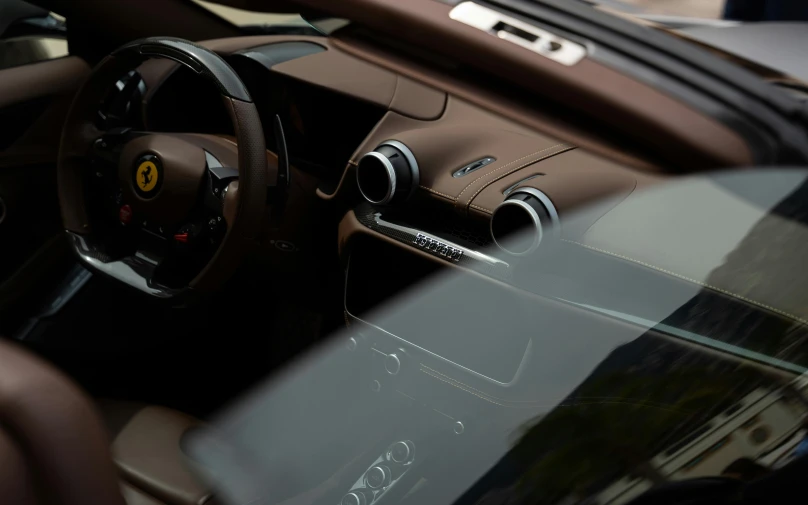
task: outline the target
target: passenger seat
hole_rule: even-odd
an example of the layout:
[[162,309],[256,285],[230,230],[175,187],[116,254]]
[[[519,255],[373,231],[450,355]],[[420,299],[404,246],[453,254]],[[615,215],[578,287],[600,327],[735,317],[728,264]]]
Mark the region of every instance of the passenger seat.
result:
[[186,415],[166,408],[126,402],[103,401],[97,406],[67,377],[48,364],[8,341],[0,340],[0,496],[3,502],[26,505],[212,505],[211,492],[195,478],[181,448],[183,436],[202,423]]

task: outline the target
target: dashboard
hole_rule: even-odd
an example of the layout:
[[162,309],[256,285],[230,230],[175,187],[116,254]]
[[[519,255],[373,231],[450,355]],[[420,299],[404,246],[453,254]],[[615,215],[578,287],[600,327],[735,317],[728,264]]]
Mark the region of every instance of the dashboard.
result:
[[[464,446],[434,439],[449,436],[496,437],[514,430],[573,392],[610,355],[622,366],[651,354],[643,343],[651,339],[663,352],[690,353],[693,349],[654,330],[653,326],[700,295],[705,284],[697,272],[699,258],[712,267],[721,262],[704,238],[729,231],[701,228],[719,221],[701,218],[715,209],[696,202],[725,203],[735,217],[749,212],[719,185],[698,186],[698,198],[687,199],[693,193],[653,192],[671,177],[650,163],[631,163],[600,150],[581,147],[574,135],[560,135],[557,127],[531,128],[495,109],[413,78],[414,74],[396,73],[326,38],[269,36],[207,42],[208,46],[222,54],[242,78],[258,106],[270,152],[279,144],[269,126],[277,117],[283,123],[292,171],[291,211],[273,219],[260,253],[287,248],[311,253],[311,265],[336,251],[344,281],[341,311],[348,330],[342,343],[348,354],[316,368],[316,382],[332,392],[310,419],[326,418],[339,408],[358,409],[340,421],[345,454],[370,444],[368,465],[341,484],[334,503],[377,503],[405,477],[418,482],[417,462],[441,446],[460,455]],[[216,107],[216,93],[187,71],[170,66],[146,65],[139,70],[151,89],[145,94],[144,126],[157,131],[202,133],[228,138],[233,135],[227,114]],[[277,452],[299,450],[293,440],[277,440]],[[343,456],[316,454],[324,468]],[[309,245],[303,238],[323,229],[323,240]],[[730,303],[741,303],[726,286],[718,286]],[[639,351],[624,352],[628,343],[637,341]],[[307,378],[305,394],[310,394],[315,382]],[[331,437],[323,433],[306,433],[306,438]],[[302,282],[290,275],[277,283]]]

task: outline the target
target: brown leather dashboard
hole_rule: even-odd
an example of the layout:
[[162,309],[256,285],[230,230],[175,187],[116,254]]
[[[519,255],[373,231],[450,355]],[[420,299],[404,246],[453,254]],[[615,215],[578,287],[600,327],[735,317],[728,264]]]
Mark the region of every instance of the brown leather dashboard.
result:
[[[529,130],[456,98],[449,97],[445,113],[440,119],[430,122],[418,121],[390,111],[356,152],[350,164],[355,165],[358,158],[384,140],[394,139],[402,142],[410,148],[417,158],[421,174],[420,189],[437,199],[452,205],[462,215],[470,214],[485,218],[492,213],[494,207],[504,201],[504,190],[533,175],[540,175],[524,183],[548,193],[562,212],[584,202],[619,193],[629,193],[639,181],[650,182],[658,177],[607,161],[572,145]],[[456,171],[466,165],[484,157],[496,158],[489,165],[461,177],[452,177]]]
[[[273,65],[272,71],[341,95],[347,95],[383,107],[388,111],[362,144],[357,147],[334,193],[318,192],[322,198],[331,199],[345,189],[345,183],[353,187],[353,170],[358,158],[384,140],[395,139],[409,146],[417,158],[421,174],[420,191],[455,208],[459,214],[485,219],[504,198],[503,190],[533,175],[524,185],[538,188],[548,194],[562,213],[587,201],[609,195],[628,194],[638,185],[657,180],[656,170],[645,165],[638,169],[615,162],[578,147],[574,141],[549,136],[455,96],[420,83],[347,53],[326,38],[297,36],[256,36],[213,40],[201,43],[225,56],[250,48],[285,42],[310,42],[324,47],[325,51]],[[139,69],[150,89],[144,100],[148,102],[173,71],[176,64],[153,59]],[[452,177],[456,170],[483,157],[495,158],[491,164],[462,177]]]
[[[493,211],[506,197],[507,191],[517,185],[537,189],[549,197],[563,219],[565,215],[589,203],[611,197],[610,203],[589,214],[588,220],[577,220],[574,226],[562,226],[562,239],[587,244],[598,223],[620,202],[625,201],[636,189],[651,185],[666,178],[659,167],[618,152],[607,144],[595,145],[550,121],[537,126],[537,116],[515,121],[512,109],[484,94],[473,96],[471,86],[459,87],[450,80],[441,80],[400,58],[392,57],[383,62],[377,57],[380,53],[345,37],[336,39],[295,36],[261,36],[211,40],[202,44],[226,55],[257,47],[286,42],[309,42],[324,47],[324,51],[276,64],[270,71],[341,96],[348,96],[376,106],[385,111],[381,119],[354,150],[346,166],[330,168],[342,172],[335,190],[317,190],[319,198],[343,202],[340,208],[352,208],[357,202],[355,167],[360,157],[383,141],[393,139],[403,143],[413,152],[420,170],[419,197],[413,204],[427,199],[458,219],[487,223]],[[169,62],[150,61],[139,69],[151,89],[144,101],[150,100],[172,73],[175,65]],[[367,228],[351,213],[341,228],[340,241],[342,248],[358,233],[379,238],[384,236]],[[490,164],[461,177],[452,176],[457,170],[482,158],[494,158]],[[744,161],[731,157],[725,159],[727,163]],[[345,126],[350,128],[351,118],[345,117]]]
[[[356,23],[331,34],[331,46],[401,75],[450,93],[540,131],[563,133],[564,139],[619,159],[629,160],[616,145],[607,146],[603,140],[565,124],[564,118],[550,118],[530,101],[509,99],[480,85],[474,74],[461,76],[452,74],[452,69],[461,66],[486,70],[505,82],[516,83],[550,103],[556,101],[624,131],[657,151],[663,162],[687,171],[720,166],[741,166],[751,162],[751,154],[742,138],[724,124],[706,116],[656,88],[653,84],[641,82],[593,58],[586,57],[575,65],[564,67],[534,53],[452,19],[451,13],[456,2],[417,0],[402,2],[390,0],[347,0],[325,4],[317,0],[297,0],[291,4],[282,0],[275,0],[273,7],[299,10],[308,7]],[[270,8],[264,0],[238,0],[240,8],[264,10]],[[440,47],[440,60],[435,67],[423,63],[431,59],[434,47]],[[218,0],[223,3],[234,4],[234,0]],[[389,46],[383,46],[384,39],[391,42]],[[411,57],[419,53],[423,58]]]
[[[417,159],[420,175],[416,206],[426,198],[458,219],[487,223],[495,208],[506,199],[509,190],[517,186],[538,189],[552,201],[563,221],[565,215],[596,201],[608,201],[583,218],[564,222],[562,237],[567,244],[576,244],[587,250],[629,260],[646,267],[666,272],[686,272],[681,265],[654,267],[645,253],[627,249],[634,231],[614,226],[612,215],[631,213],[635,190],[666,179],[661,168],[614,152],[609,144],[597,145],[550,122],[538,128],[533,121],[516,121],[507,106],[494,113],[488,95],[471,96],[469,87],[459,87],[449,81],[441,81],[395,58],[381,63],[369,49],[351,41],[297,36],[266,36],[213,40],[202,44],[227,55],[249,48],[278,43],[307,41],[321,46],[327,50],[274,65],[271,71],[337,94],[356,98],[386,110],[382,118],[355,149],[346,167],[331,167],[342,172],[340,182],[333,191],[317,190],[321,199],[343,201],[343,208],[353,208],[357,200],[355,169],[360,158],[385,140],[396,140],[406,145]],[[348,245],[354,238],[362,236],[399,247],[443,265],[453,265],[415,247],[393,233],[383,233],[367,224],[358,210],[344,216],[339,231],[340,254],[345,258],[350,252]],[[140,69],[152,91],[145,97],[147,101],[173,71],[173,63],[149,62]],[[494,160],[483,167],[460,177],[453,175],[461,168],[481,158]],[[742,163],[745,150],[740,150],[724,161]]]
[[[372,103],[415,119],[430,120],[439,118],[445,107],[446,93],[428,87],[333,48],[328,38],[321,37],[273,35],[230,38],[205,41],[200,44],[224,56],[250,48],[285,42],[310,42],[324,47],[327,51],[280,63],[272,67],[272,71],[346,95]],[[179,66],[175,63],[164,60],[151,60],[143,64],[139,70],[150,90],[146,97],[147,102],[159,88],[160,84]]]

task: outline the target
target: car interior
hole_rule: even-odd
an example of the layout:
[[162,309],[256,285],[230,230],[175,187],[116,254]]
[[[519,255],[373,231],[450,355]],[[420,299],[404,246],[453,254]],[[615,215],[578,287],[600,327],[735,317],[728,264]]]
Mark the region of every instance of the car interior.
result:
[[[0,0],[0,343],[0,494],[7,503],[216,504],[216,493],[196,477],[182,441],[213,414],[341,328],[363,328],[368,341],[347,344],[371,348],[384,359],[352,364],[370,367],[391,382],[406,365],[401,348],[428,364],[435,387],[450,388],[440,401],[453,420],[473,401],[510,404],[531,399],[530,388],[510,387],[518,371],[529,374],[529,335],[503,334],[499,329],[529,303],[537,321],[562,311],[580,311],[582,320],[594,316],[572,305],[562,309],[519,279],[540,277],[524,272],[547,247],[640,273],[644,289],[674,289],[696,277],[692,251],[661,255],[678,247],[676,238],[651,243],[638,237],[637,229],[683,229],[698,218],[698,203],[670,202],[685,208],[629,230],[624,216],[643,216],[639,191],[706,171],[805,164],[808,159],[808,87],[777,73],[689,43],[678,36],[577,4],[437,0],[217,1],[245,12],[302,14],[307,24],[238,27],[194,1]],[[451,270],[487,294],[471,307],[456,303],[450,293],[414,308],[424,324],[379,327],[376,311],[427,279]],[[488,361],[441,338],[457,320],[493,335],[486,344],[503,359]],[[759,308],[763,303],[735,294],[729,278],[715,294],[728,303]],[[777,309],[765,317],[787,322],[800,315]],[[598,201],[585,218],[564,223],[567,216]],[[612,296],[612,308],[632,312],[627,297]],[[579,283],[594,272],[553,272]],[[628,35],[607,34],[609,23],[619,23]],[[465,430],[463,423],[447,420],[447,430]]]

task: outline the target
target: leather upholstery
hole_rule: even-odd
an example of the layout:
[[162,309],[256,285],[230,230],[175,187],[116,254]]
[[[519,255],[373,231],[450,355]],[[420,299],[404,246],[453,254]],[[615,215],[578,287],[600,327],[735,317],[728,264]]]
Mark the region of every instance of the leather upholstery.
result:
[[25,460],[25,456],[21,449],[7,433],[0,432],[0,495],[5,502],[20,505],[34,505],[38,502],[34,490],[32,473]]
[[[191,417],[169,409],[128,402],[104,402],[100,404],[103,420],[96,405],[65,376],[48,364],[11,343],[0,339],[0,502],[18,505],[193,505],[210,504],[210,492],[194,479],[180,447],[183,434],[200,423]],[[111,450],[108,432],[113,436]]]
[[[536,188],[547,195],[557,209],[563,224],[561,231],[564,238],[577,239],[613,207],[625,199],[633,192],[664,180],[662,177],[631,170],[582,150],[575,149],[541,161],[517,171],[487,186],[474,199],[469,211],[487,219],[496,207],[506,199],[505,191],[515,186]],[[574,213],[581,208],[586,208],[587,212],[571,221],[566,219],[570,213]]]
[[[274,66],[272,71],[319,86],[381,106],[405,116],[420,120],[431,120],[438,119],[443,111],[446,100],[445,93],[423,85],[417,82],[364,61],[332,47],[326,51],[287,61]],[[319,40],[318,44],[325,45]]]
[[157,500],[144,492],[133,486],[132,486],[124,481],[121,485],[121,490],[127,505],[166,505],[162,502]]
[[48,103],[46,108],[26,129],[23,125],[15,124],[15,130],[23,126],[24,130],[12,134],[13,142],[0,151],[0,168],[49,163],[56,160],[61,129],[73,94],[90,70],[87,64],[78,57],[69,56],[62,58],[0,70],[0,110],[15,106],[26,107],[36,103]]
[[[272,71],[316,86],[323,87],[381,106],[405,116],[422,120],[435,120],[442,114],[447,97],[446,93],[385,69],[344,52],[332,46],[329,38],[297,35],[268,35],[224,38],[199,42],[200,45],[225,56],[241,51],[278,43],[297,42],[313,43],[325,48],[325,52],[283,62],[273,66]],[[145,62],[138,68],[149,89],[144,101],[149,102],[161,83],[180,65],[176,62],[152,59]]]
[[86,62],[77,57],[72,56],[49,61],[31,64],[0,70],[0,109],[46,96],[70,95],[78,86],[90,71]]
[[[740,135],[654,87],[590,58],[585,58],[573,66],[563,66],[534,52],[520,48],[487,32],[467,26],[450,18],[451,6],[430,0],[412,0],[408,2],[392,2],[388,0],[345,0],[327,3],[329,14],[354,21],[358,25],[369,27],[400,42],[422,49],[437,48],[435,56],[448,59],[455,65],[464,65],[525,88],[550,103],[556,102],[577,110],[645,142],[659,151],[671,165],[680,165],[689,170],[700,167],[737,166],[749,163],[752,155]],[[386,56],[372,62],[406,76],[411,76],[413,64],[405,68],[389,55],[392,51],[382,48],[376,50]],[[352,43],[350,30],[340,30],[333,35],[332,45],[347,51]],[[480,88],[472,90],[476,80],[466,78],[462,86],[448,91],[457,96],[480,94]],[[314,7],[320,0],[297,0],[297,4]],[[524,109],[530,100],[520,100],[515,105]],[[717,66],[724,62],[714,61]]]
[[[412,150],[419,165],[420,177],[420,189],[439,199],[451,202],[459,212],[465,213],[475,196],[488,185],[522,167],[573,148],[549,137],[524,129],[461,100],[450,98],[441,119],[428,122],[415,120],[390,112],[379,123],[355,152],[351,163],[355,165],[363,154],[374,149],[382,141],[394,139],[402,142]],[[452,177],[455,171],[477,160],[490,156],[497,160],[479,170],[462,177]]]
[[[11,496],[22,497],[19,501],[2,498],[4,503],[44,503],[56,505],[124,505],[116,473],[110,457],[108,439],[103,425],[91,401],[66,377],[47,364],[12,344],[0,340],[0,449],[4,446],[8,450],[0,450],[0,489],[7,490]],[[27,498],[29,488],[25,483],[26,475],[36,475],[36,498]]]

